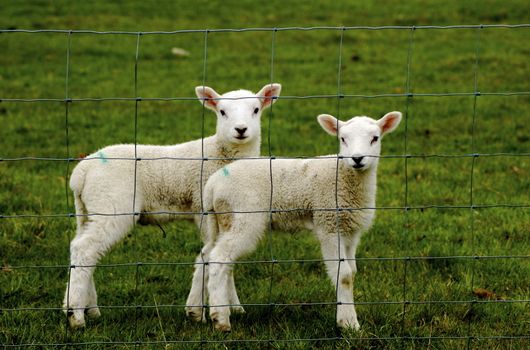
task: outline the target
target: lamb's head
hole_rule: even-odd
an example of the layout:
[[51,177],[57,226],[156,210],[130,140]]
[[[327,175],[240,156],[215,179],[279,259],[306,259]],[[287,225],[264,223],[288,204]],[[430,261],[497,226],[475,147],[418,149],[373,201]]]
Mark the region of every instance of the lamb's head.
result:
[[330,115],[324,114],[318,116],[318,121],[324,130],[330,134],[337,137],[340,143],[340,150],[339,155],[348,167],[363,171],[371,168],[377,165],[379,156],[381,151],[381,140],[384,135],[395,130],[401,120],[402,113],[395,111],[388,113],[379,120],[375,120],[366,116],[355,117],[345,122],[339,120]]
[[247,90],[241,90],[233,91],[220,95],[216,91],[209,87],[205,86],[200,86],[196,87],[196,93],[199,99],[204,106],[214,111],[217,116],[217,137],[224,142],[235,144],[244,144],[254,142],[260,139],[261,127],[260,118],[263,110],[272,105],[280,94],[281,88],[281,84],[266,84],[257,94]]

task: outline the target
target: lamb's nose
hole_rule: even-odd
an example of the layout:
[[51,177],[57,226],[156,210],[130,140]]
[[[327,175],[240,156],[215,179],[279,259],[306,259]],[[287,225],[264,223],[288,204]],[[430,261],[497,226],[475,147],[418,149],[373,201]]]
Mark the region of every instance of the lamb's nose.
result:
[[242,128],[237,128],[236,126],[235,130],[241,135],[245,135],[243,134],[245,133],[247,129],[246,127]]
[[352,159],[355,163],[356,164],[358,165],[361,164],[362,161],[364,157],[360,156],[362,157],[352,157]]

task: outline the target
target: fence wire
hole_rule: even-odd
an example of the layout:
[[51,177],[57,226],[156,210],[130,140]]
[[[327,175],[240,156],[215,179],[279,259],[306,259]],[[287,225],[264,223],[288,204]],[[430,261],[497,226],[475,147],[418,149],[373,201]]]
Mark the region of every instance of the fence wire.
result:
[[[282,100],[308,100],[321,99],[336,100],[336,116],[341,119],[341,102],[345,99],[405,98],[404,129],[404,153],[378,156],[382,159],[404,159],[403,180],[405,188],[402,206],[383,206],[352,208],[340,208],[338,197],[338,164],[341,158],[336,156],[337,170],[335,181],[335,208],[316,208],[311,211],[327,211],[336,213],[338,259],[279,259],[275,257],[272,241],[272,214],[308,210],[304,208],[276,209],[273,205],[273,161],[277,159],[311,159],[316,157],[292,157],[276,156],[273,151],[271,137],[274,109],[272,104],[267,113],[268,131],[267,135],[270,182],[269,210],[219,212],[216,214],[245,213],[268,213],[270,221],[266,238],[269,259],[235,261],[227,263],[209,261],[209,263],[238,265],[261,264],[269,267],[268,299],[267,303],[245,302],[242,306],[267,308],[268,333],[264,339],[209,339],[201,326],[199,339],[180,339],[146,340],[145,334],[141,334],[138,325],[140,321],[139,310],[175,309],[181,312],[185,304],[158,304],[155,299],[153,305],[134,301],[134,305],[98,305],[99,309],[114,310],[119,309],[134,310],[134,333],[137,341],[107,341],[81,342],[72,340],[66,319],[64,342],[48,343],[33,342],[16,344],[10,343],[2,344],[7,348],[88,346],[92,345],[113,346],[121,345],[130,346],[178,344],[182,345],[233,344],[247,343],[274,347],[280,344],[298,342],[313,342],[336,343],[346,337],[338,332],[336,337],[296,338],[280,338],[275,333],[273,314],[276,307],[339,306],[337,301],[296,302],[282,303],[273,301],[275,266],[289,264],[322,263],[337,260],[338,268],[335,288],[339,283],[339,274],[342,264],[348,261],[398,263],[402,265],[402,297],[396,296],[391,300],[357,301],[353,305],[396,305],[402,307],[399,336],[359,335],[354,338],[361,340],[394,341],[405,347],[409,341],[461,340],[469,350],[476,341],[529,341],[530,335],[522,334],[516,336],[496,335],[474,335],[472,317],[467,317],[466,335],[420,336],[407,335],[406,322],[409,307],[416,305],[468,305],[470,312],[480,304],[529,304],[530,298],[512,299],[419,300],[409,299],[409,265],[414,262],[453,261],[470,261],[470,294],[473,294],[477,264],[481,261],[495,261],[510,260],[529,261],[530,255],[485,255],[478,253],[474,211],[498,208],[529,209],[530,203],[509,203],[481,204],[476,202],[474,197],[475,165],[478,158],[509,157],[530,157],[530,153],[516,152],[480,153],[476,145],[477,102],[480,96],[530,96],[530,91],[498,91],[480,92],[478,81],[483,29],[500,29],[530,28],[530,24],[510,25],[400,26],[354,26],[334,27],[330,26],[308,27],[218,29],[136,32],[126,31],[0,29],[0,34],[26,33],[30,34],[57,33],[66,35],[65,98],[0,98],[1,103],[44,103],[48,102],[64,104],[65,157],[36,157],[32,156],[0,157],[0,163],[37,162],[65,162],[65,213],[0,214],[0,220],[50,219],[101,216],[131,216],[136,231],[136,217],[141,214],[182,216],[199,215],[201,230],[205,216],[213,214],[205,210],[202,201],[198,212],[151,211],[137,212],[137,162],[172,160],[201,161],[200,190],[202,195],[204,161],[215,160],[263,159],[260,157],[222,158],[207,158],[204,151],[205,125],[205,107],[203,102],[201,118],[201,157],[164,157],[140,158],[137,153],[138,137],[138,121],[141,114],[141,103],[153,101],[192,101],[197,97],[157,97],[145,98],[138,96],[138,78],[140,67],[141,37],[202,32],[204,36],[202,83],[206,85],[210,33],[271,32],[270,63],[270,83],[274,83],[277,37],[286,32],[330,31],[339,33],[337,72],[337,94],[326,94],[276,97]],[[69,114],[72,103],[112,102],[121,101],[134,103],[134,158],[104,158],[108,160],[134,161],[134,183],[132,208],[130,212],[76,214],[72,206],[68,187],[71,164],[83,160],[72,156],[70,146],[71,139]],[[403,212],[405,224],[401,234],[408,237],[410,213],[415,210],[470,210],[471,255],[436,256],[358,257],[352,260],[340,255],[340,211],[356,211],[364,209],[389,210]],[[344,33],[348,31],[380,31],[400,30],[409,32],[405,87],[404,93],[358,94],[343,93],[342,85],[342,62]],[[134,56],[134,97],[71,97],[70,90],[71,37],[77,34],[135,36],[136,40]],[[473,73],[473,92],[415,93],[411,87],[415,38],[416,32],[430,30],[476,30]],[[410,106],[417,97],[473,97],[471,139],[471,152],[450,154],[409,154],[409,133]],[[468,204],[454,205],[411,205],[409,197],[409,160],[430,158],[453,159],[469,159],[471,163]],[[134,267],[134,290],[138,290],[142,268],[157,266],[191,267],[201,263],[195,262],[138,262],[97,264],[100,269]],[[68,270],[68,277],[73,266],[65,265],[26,265],[8,266],[12,270]],[[1,306],[0,314],[31,311],[52,312],[63,311],[62,307],[24,307],[10,308]],[[206,307],[207,299],[202,295],[202,307]],[[93,265],[79,265],[76,267],[96,267]],[[203,272],[207,263],[202,261]]]

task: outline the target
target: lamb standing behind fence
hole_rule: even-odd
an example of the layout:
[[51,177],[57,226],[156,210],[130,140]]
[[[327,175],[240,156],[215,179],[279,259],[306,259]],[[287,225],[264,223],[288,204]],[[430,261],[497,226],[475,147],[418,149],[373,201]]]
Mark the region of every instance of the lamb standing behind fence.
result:
[[[381,146],[380,138],[397,127],[401,119],[401,112],[390,112],[377,121],[367,117],[355,117],[346,122],[339,121],[330,115],[319,115],[318,120],[325,131],[340,138],[340,161],[337,156],[306,160],[293,159],[275,160],[265,159],[236,161],[213,174],[207,182],[204,193],[204,208],[220,214],[208,215],[205,233],[205,245],[201,253],[205,261],[209,262],[208,271],[198,264],[194,274],[194,282],[188,301],[202,289],[194,284],[206,280],[209,294],[210,315],[217,329],[224,331],[230,331],[230,306],[238,307],[232,286],[232,262],[253,251],[268,226],[270,205],[273,211],[271,216],[273,226],[287,231],[299,228],[308,228],[313,230],[319,240],[329,276],[337,291],[337,323],[339,327],[358,329],[359,325],[353,303],[353,278],[356,272],[355,253],[362,233],[370,227],[375,213],[376,175]],[[273,186],[271,203],[271,178]],[[202,271],[207,272],[203,280]],[[347,259],[342,264],[340,259]],[[200,305],[195,307],[199,311]]]
[[[93,276],[95,266],[101,257],[116,243],[121,240],[137,221],[141,223],[154,223],[178,218],[200,220],[200,215],[190,215],[148,214],[155,212],[184,212],[197,213],[201,211],[201,187],[212,173],[230,162],[232,157],[255,157],[259,155],[261,138],[260,118],[262,111],[273,103],[281,90],[281,84],[267,84],[256,94],[246,90],[232,91],[221,96],[209,87],[197,87],[196,92],[203,105],[217,114],[217,130],[215,135],[183,144],[168,146],[134,145],[115,145],[104,148],[81,161],[72,173],[70,185],[74,193],[77,218],[77,233],[71,243],[70,276],[65,295],[64,308],[72,327],[80,327],[85,325],[84,313],[94,318],[101,314],[97,306],[97,297]],[[123,215],[133,209],[130,203],[134,203],[134,212],[141,215]],[[212,159],[204,162],[203,157]]]

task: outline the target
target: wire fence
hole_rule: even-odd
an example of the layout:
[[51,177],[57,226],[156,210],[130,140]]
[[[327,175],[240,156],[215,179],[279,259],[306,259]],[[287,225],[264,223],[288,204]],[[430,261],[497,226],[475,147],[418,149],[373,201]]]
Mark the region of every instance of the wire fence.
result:
[[[348,99],[405,98],[404,125],[404,154],[381,155],[380,159],[401,159],[404,163],[403,185],[405,189],[403,205],[359,208],[343,208],[338,205],[338,170],[335,185],[336,207],[316,208],[311,211],[339,212],[372,209],[403,213],[403,235],[407,237],[411,212],[431,209],[442,210],[486,210],[500,208],[529,210],[530,203],[505,203],[485,204],[476,201],[474,195],[477,158],[516,157],[523,160],[530,157],[530,152],[479,152],[475,139],[478,101],[480,97],[489,96],[505,97],[514,96],[530,96],[530,91],[480,91],[478,81],[484,29],[497,30],[530,29],[530,24],[512,25],[401,26],[400,26],[384,26],[257,28],[161,31],[145,32],[76,30],[10,30],[0,29],[0,34],[11,35],[22,33],[37,35],[44,33],[64,34],[67,42],[64,98],[0,98],[1,103],[39,103],[48,102],[64,104],[64,157],[39,157],[23,155],[16,157],[0,157],[0,163],[45,162],[64,166],[65,182],[65,211],[57,213],[29,213],[22,214],[0,213],[0,220],[50,219],[101,216],[131,216],[133,221],[140,215],[200,216],[201,220],[210,213],[201,206],[201,210],[192,212],[158,211],[137,212],[137,162],[173,160],[201,161],[220,160],[259,159],[256,157],[228,158],[207,158],[204,153],[199,157],[162,157],[140,158],[137,153],[140,107],[142,103],[152,101],[181,101],[196,100],[196,97],[138,97],[138,75],[143,38],[150,36],[175,35],[190,33],[203,34],[204,47],[202,81],[205,86],[208,79],[209,36],[215,33],[266,32],[271,34],[270,61],[270,84],[275,81],[275,61],[277,37],[286,32],[325,31],[339,34],[336,94],[296,96],[280,96],[279,100],[303,100],[324,99],[336,101],[336,115],[341,117],[341,104]],[[106,157],[105,160],[134,161],[134,193],[131,211],[115,213],[94,213],[82,214],[74,212],[68,180],[73,164],[84,158],[71,156],[70,109],[73,103],[105,102],[106,101],[121,101],[134,103],[134,157]],[[355,262],[398,263],[402,265],[402,299],[388,300],[356,301],[354,305],[401,306],[400,329],[391,336],[376,334],[351,336],[358,340],[392,341],[402,345],[445,340],[461,341],[469,350],[476,341],[516,341],[520,344],[530,344],[530,333],[507,335],[478,335],[473,333],[471,316],[467,318],[467,328],[463,334],[454,334],[426,336],[407,334],[406,318],[410,308],[416,305],[467,305],[469,314],[480,305],[519,304],[528,307],[529,297],[514,300],[469,298],[461,300],[410,299],[410,264],[417,262],[452,261],[470,263],[470,295],[472,295],[479,262],[510,260],[528,264],[530,254],[509,254],[500,255],[472,254],[466,255],[356,257]],[[344,93],[342,83],[342,63],[344,34],[350,31],[381,31],[396,30],[409,32],[405,85],[405,91],[400,93],[358,94]],[[70,91],[71,38],[79,34],[100,36],[109,35],[130,36],[136,38],[134,70],[134,97],[72,97]],[[462,30],[476,32],[473,72],[473,91],[465,92],[418,93],[413,91],[411,84],[415,38],[417,31]],[[421,154],[410,152],[409,145],[410,138],[409,125],[410,107],[416,97],[473,97],[471,136],[471,151],[467,153]],[[211,338],[201,329],[199,339],[176,339],[152,340],[138,330],[141,309],[169,309],[181,312],[185,304],[158,304],[111,305],[99,305],[99,309],[112,310],[119,309],[134,310],[134,320],[136,341],[75,341],[68,327],[64,327],[64,340],[53,343],[3,343],[4,347],[61,347],[97,345],[106,346],[153,346],[165,344],[196,345],[245,343],[273,347],[279,344],[320,342],[334,344],[350,336],[342,335],[306,338],[278,338],[270,320],[268,333],[252,339],[223,339]],[[410,202],[410,160],[431,158],[440,159],[471,159],[467,204],[436,204],[418,205]],[[272,244],[273,223],[268,227],[267,241],[268,259],[236,261],[228,263],[235,265],[261,264],[269,267],[270,281],[267,302],[244,302],[242,306],[267,308],[269,321],[277,307],[338,306],[337,301],[273,302],[273,294],[276,266],[288,264],[323,263],[328,259],[277,259]],[[236,213],[267,213],[271,222],[273,214],[308,210],[304,208],[276,209],[273,205],[273,161],[280,159],[311,159],[311,157],[287,157],[274,155],[271,148],[272,121],[275,111],[272,107],[268,113],[267,154],[263,156],[269,159],[270,189],[269,210],[240,211]],[[154,266],[196,266],[197,261],[183,262],[135,262],[98,264],[97,268],[135,268],[134,288],[138,289],[142,269]],[[0,307],[0,314],[31,311],[54,312],[63,311],[57,300],[57,307]],[[68,264],[50,265],[28,265],[9,266],[9,270],[54,269],[70,271],[74,266]],[[471,252],[478,251],[477,234],[474,215],[470,215],[471,239]],[[202,140],[205,136],[205,110],[204,105],[201,120]],[[340,256],[339,248],[339,267],[350,259]],[[337,222],[337,239],[340,240],[339,229],[340,216],[336,214]],[[205,179],[201,169],[201,193]],[[227,214],[236,212],[219,212],[216,214]],[[337,165],[341,157],[332,156],[337,160]],[[96,156],[89,161],[99,161]],[[337,274],[336,288],[340,282]],[[238,327],[245,327],[242,320]]]

